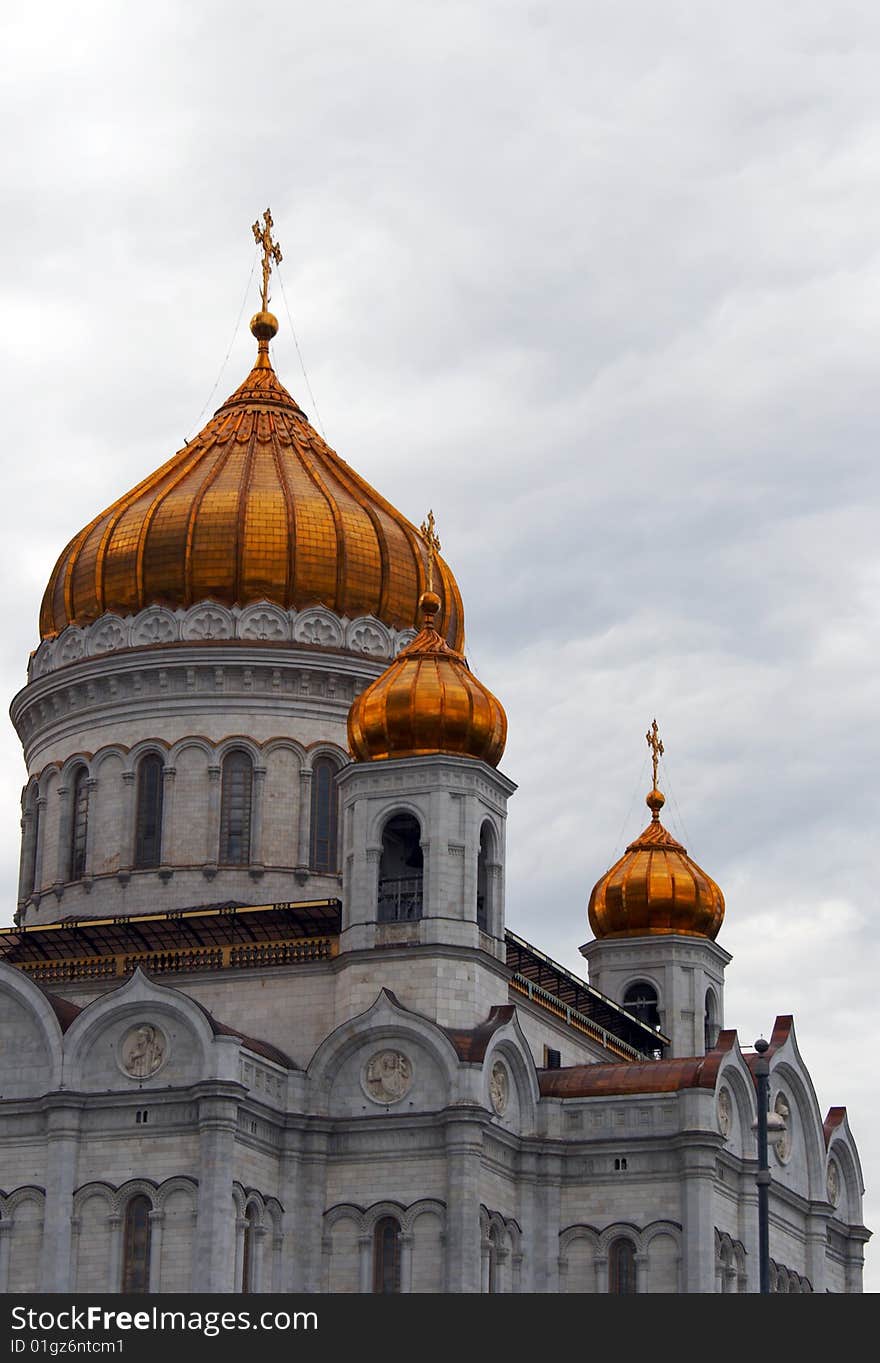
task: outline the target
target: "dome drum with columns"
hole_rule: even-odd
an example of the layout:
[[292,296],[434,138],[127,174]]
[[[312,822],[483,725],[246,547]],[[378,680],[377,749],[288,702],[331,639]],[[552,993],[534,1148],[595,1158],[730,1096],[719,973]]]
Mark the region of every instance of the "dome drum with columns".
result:
[[[724,1024],[723,893],[660,823],[657,721],[647,735],[653,758],[650,824],[592,890],[586,981],[506,926],[507,804],[517,787],[500,769],[508,729],[503,705],[466,664],[459,589],[440,555],[431,512],[418,530],[328,448],[272,372],[269,276],[281,259],[268,210],[252,229],[262,252],[262,304],[250,327],[259,345],[255,368],[194,441],[75,535],[56,564],[43,601],[40,643],[12,711],[26,761],[17,926],[0,930],[0,1292],[695,1293],[758,1290],[754,1054]],[[774,1130],[769,1198],[774,1291],[860,1291],[864,1241],[861,1168],[844,1107],[822,1115],[788,1015],[779,1015],[768,1048]]]

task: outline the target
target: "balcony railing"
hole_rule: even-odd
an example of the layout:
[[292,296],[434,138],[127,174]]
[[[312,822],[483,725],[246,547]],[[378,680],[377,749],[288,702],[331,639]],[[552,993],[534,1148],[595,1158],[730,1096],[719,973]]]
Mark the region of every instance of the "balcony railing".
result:
[[423,880],[420,876],[380,880],[378,888],[378,918],[380,922],[401,922],[418,920],[422,916],[423,898]]

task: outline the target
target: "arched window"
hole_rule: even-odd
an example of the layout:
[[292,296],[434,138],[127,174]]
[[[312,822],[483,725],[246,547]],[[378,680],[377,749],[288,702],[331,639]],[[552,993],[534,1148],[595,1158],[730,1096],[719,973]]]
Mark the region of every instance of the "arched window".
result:
[[164,763],[157,753],[149,753],[141,759],[138,768],[134,863],[135,868],[148,868],[160,866],[161,847]]
[[253,1291],[254,1230],[257,1222],[257,1215],[255,1206],[251,1203],[246,1210],[243,1243],[242,1276],[241,1292],[247,1294]]
[[374,1262],[373,1293],[400,1293],[400,1225],[394,1217],[387,1216],[380,1219],[375,1226],[373,1240]]
[[79,767],[74,778],[72,797],[72,812],[70,842],[70,879],[74,881],[82,879],[85,873],[87,844],[89,801],[88,773],[86,767]]
[[619,1238],[612,1243],[609,1250],[609,1293],[619,1295],[636,1294],[636,1276],[635,1251],[632,1242],[625,1238]]
[[490,862],[494,860],[494,835],[490,825],[485,823],[481,828],[477,870],[477,924],[481,931],[488,932],[491,926],[491,885],[489,867]]
[[656,1030],[660,1030],[660,1021],[657,990],[647,982],[639,981],[627,987],[623,1000],[623,1006],[641,1021]]
[[126,1208],[124,1223],[122,1293],[145,1293],[149,1292],[151,1226],[150,1217],[152,1206],[148,1196],[140,1194],[130,1199]]
[[241,750],[233,750],[223,759],[221,783],[221,809],[219,861],[221,865],[249,865],[250,855],[253,767],[249,755]]
[[717,1020],[717,1007],[715,995],[712,989],[708,989],[705,998],[704,1033],[704,1048],[707,1053],[715,1048],[719,1032]]
[[320,872],[335,872],[338,868],[337,835],[338,811],[338,794],[335,780],[337,768],[331,759],[324,757],[317,759],[313,767],[311,787],[310,868]]
[[383,832],[378,891],[378,921],[408,921],[421,918],[423,903],[423,855],[420,843],[421,833],[417,820],[410,815],[397,815],[390,819]]

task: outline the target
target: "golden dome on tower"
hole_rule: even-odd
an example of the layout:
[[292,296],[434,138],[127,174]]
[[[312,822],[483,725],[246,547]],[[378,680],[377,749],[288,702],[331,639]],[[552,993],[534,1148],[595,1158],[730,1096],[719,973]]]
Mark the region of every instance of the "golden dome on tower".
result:
[[[588,911],[590,926],[597,939],[671,934],[715,938],[723,920],[725,910],[724,897],[718,885],[688,856],[685,848],[669,834],[660,821],[659,814],[666,800],[657,787],[657,756],[662,750],[654,720],[654,785],[646,800],[652,814],[651,822],[614,865],[596,884],[590,897]],[[652,744],[652,734],[649,730],[648,741]]]
[[[279,326],[267,307],[269,260],[281,258],[270,236],[270,216],[265,229],[254,228],[264,252],[263,305],[250,324],[259,346],[255,367],[195,439],[81,530],[61,553],[43,597],[40,619],[41,637],[53,637],[69,625],[85,626],[109,611],[125,617],[154,604],[183,609],[205,600],[238,607],[264,600],[295,610],[319,604],[346,618],[371,615],[397,630],[419,626],[418,602],[427,584],[427,554],[417,529],[327,446],[274,373],[269,357],[269,342]],[[436,566],[439,630],[453,648],[463,644],[463,611],[459,592],[450,569],[439,559]]]
[[471,674],[464,656],[445,642],[434,625],[441,606],[438,595],[428,590],[421,599],[424,622],[422,630],[377,679],[355,699],[348,714],[348,744],[356,761],[390,759],[442,753],[479,759],[496,767],[503,753],[507,734],[507,718],[499,700]]

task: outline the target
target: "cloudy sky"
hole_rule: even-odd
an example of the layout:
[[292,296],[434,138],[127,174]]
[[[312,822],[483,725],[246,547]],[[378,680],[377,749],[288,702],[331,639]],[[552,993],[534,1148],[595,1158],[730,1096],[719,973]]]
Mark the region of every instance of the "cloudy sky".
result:
[[[5,20],[0,284],[3,312],[2,685],[8,699],[23,684],[42,591],[60,548],[89,517],[174,452],[247,372],[254,284],[236,330],[255,256],[249,224],[269,202],[284,253],[275,366],[316,423],[287,318],[287,299],[326,439],[415,523],[430,505],[465,599],[470,664],[505,702],[511,727],[503,768],[521,786],[510,807],[508,925],[577,970],[590,888],[647,820],[647,725],[656,714],[666,745],[667,823],[725,890],[728,914],[719,940],[730,952],[725,1020],[749,1043],[790,1011],[823,1108],[846,1103],[863,1158],[867,1225],[880,1226],[880,1102],[874,1077],[877,1028],[878,607],[880,556],[877,549],[880,316],[880,9],[859,3],[520,0],[209,3],[42,3]],[[10,725],[0,745],[0,873],[8,922],[15,904],[22,755]]]

